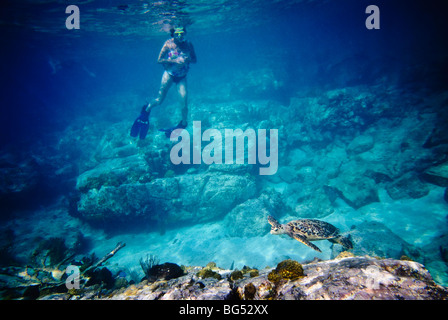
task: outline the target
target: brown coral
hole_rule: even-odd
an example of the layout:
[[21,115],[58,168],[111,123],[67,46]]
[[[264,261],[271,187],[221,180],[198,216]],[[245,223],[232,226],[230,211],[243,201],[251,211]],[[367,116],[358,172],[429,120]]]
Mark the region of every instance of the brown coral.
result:
[[289,280],[295,280],[304,277],[303,269],[301,264],[293,260],[289,259],[281,262],[277,265],[276,269],[271,271],[268,276],[268,280],[272,282],[277,282],[282,279]]

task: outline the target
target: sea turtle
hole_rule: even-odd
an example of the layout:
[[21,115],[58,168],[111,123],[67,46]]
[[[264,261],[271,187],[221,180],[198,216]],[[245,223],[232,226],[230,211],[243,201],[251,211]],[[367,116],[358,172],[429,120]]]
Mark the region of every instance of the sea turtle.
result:
[[270,234],[285,234],[319,252],[322,251],[309,241],[322,240],[328,240],[331,242],[341,244],[346,250],[354,248],[350,239],[340,234],[338,229],[334,226],[324,221],[313,219],[302,219],[291,221],[285,224],[281,224],[271,216],[268,216],[268,222],[272,225]]

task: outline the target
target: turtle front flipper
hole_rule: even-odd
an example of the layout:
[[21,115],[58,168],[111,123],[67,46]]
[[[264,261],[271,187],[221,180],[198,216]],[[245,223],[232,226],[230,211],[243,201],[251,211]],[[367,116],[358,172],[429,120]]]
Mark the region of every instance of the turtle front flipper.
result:
[[319,252],[321,252],[321,250],[316,246],[306,239],[305,237],[298,234],[292,233],[288,233],[289,236],[302,243]]

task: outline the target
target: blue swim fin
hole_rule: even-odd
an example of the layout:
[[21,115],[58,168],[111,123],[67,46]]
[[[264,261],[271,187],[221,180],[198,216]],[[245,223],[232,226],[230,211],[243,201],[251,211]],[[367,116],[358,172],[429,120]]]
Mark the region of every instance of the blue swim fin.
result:
[[173,127],[166,129],[159,129],[159,131],[164,132],[167,138],[170,138],[172,132],[177,129],[184,129],[188,126],[186,125],[182,125],[182,121],[180,121],[179,124]]
[[135,137],[139,136],[140,139],[145,139],[149,129],[149,118],[150,112],[146,112],[146,105],[144,105],[140,114],[134,122],[131,128],[131,132],[130,133],[131,137]]

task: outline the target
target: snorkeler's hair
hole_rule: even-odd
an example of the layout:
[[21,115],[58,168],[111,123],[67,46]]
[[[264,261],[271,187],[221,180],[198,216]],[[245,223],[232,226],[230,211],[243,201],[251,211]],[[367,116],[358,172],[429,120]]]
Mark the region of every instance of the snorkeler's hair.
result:
[[180,27],[171,27],[170,32],[171,37],[174,37],[174,33],[176,28],[181,28],[183,29],[185,34],[187,33],[186,27],[182,26],[178,26]]

